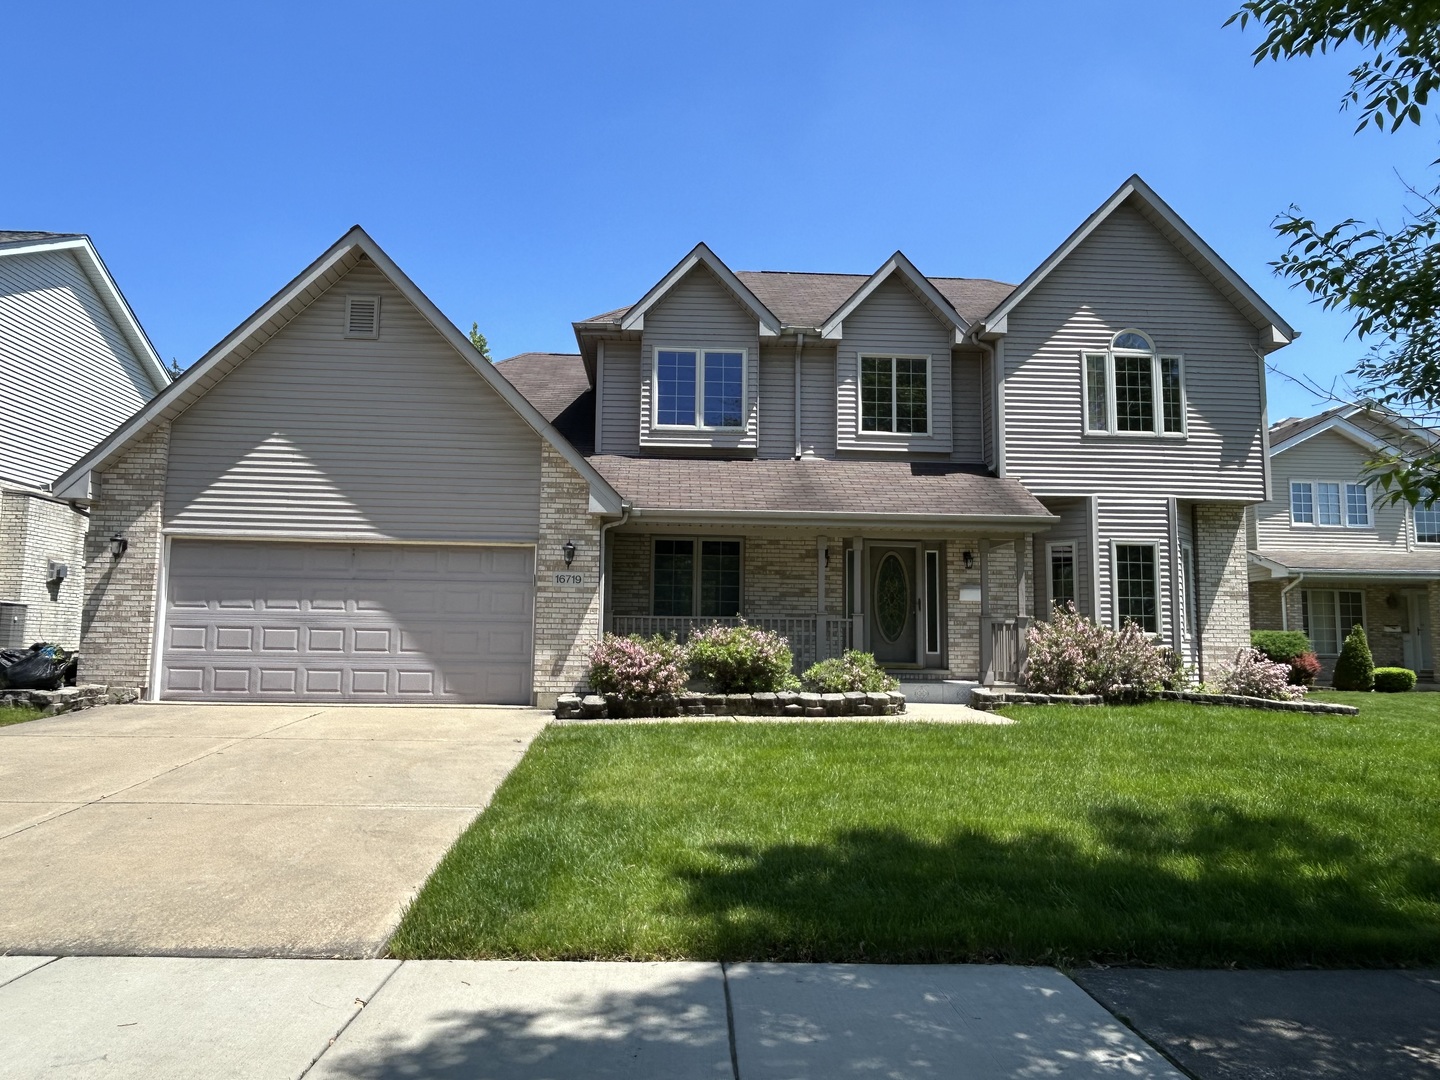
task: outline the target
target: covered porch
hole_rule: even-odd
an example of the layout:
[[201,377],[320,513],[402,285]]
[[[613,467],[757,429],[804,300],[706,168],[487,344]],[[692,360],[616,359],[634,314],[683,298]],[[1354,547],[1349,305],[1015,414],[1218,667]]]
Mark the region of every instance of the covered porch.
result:
[[849,535],[796,528],[720,527],[710,520],[702,523],[631,524],[613,532],[606,546],[605,629],[618,634],[665,634],[684,641],[701,628],[744,621],[782,635],[790,642],[797,672],[851,648],[872,652],[891,673],[902,680],[956,679],[990,684],[1014,682],[1024,661],[1032,590],[1026,574],[1034,551],[1030,534],[986,535],[934,528],[905,530],[877,525]]

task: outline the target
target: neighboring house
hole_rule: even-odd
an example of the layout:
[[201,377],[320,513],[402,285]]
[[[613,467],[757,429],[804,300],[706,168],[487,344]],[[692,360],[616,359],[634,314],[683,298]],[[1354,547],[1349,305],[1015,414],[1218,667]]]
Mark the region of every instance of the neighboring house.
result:
[[1409,667],[1428,679],[1436,677],[1432,629],[1440,613],[1440,507],[1416,508],[1387,501],[1365,479],[1366,463],[1384,449],[1404,453],[1410,447],[1435,444],[1436,435],[1382,409],[1342,405],[1308,418],[1283,420],[1270,430],[1273,499],[1253,508],[1248,521],[1252,626],[1257,629],[1305,630],[1328,675],[1351,626],[1364,625],[1376,665]]
[[79,644],[85,583],[84,546],[89,514],[54,496],[49,486],[61,473],[168,383],[168,374],[88,237],[76,234],[0,231],[0,480],[0,648],[47,640],[72,649]]
[[92,505],[97,537],[125,534],[124,555],[92,542],[89,564],[106,582],[92,591],[83,676],[175,699],[549,702],[583,685],[590,646],[602,631],[679,633],[741,616],[786,634],[802,664],[852,646],[869,650],[907,679],[1005,681],[1018,673],[1027,623],[1063,600],[1112,625],[1129,618],[1206,669],[1249,642],[1243,509],[1267,498],[1263,359],[1294,332],[1138,178],[1130,179],[1018,287],[984,279],[926,277],[898,252],[871,275],[733,272],[702,243],[634,304],[575,324],[579,355],[528,354],[491,366],[358,227],[349,233],[60,481],[59,493]]

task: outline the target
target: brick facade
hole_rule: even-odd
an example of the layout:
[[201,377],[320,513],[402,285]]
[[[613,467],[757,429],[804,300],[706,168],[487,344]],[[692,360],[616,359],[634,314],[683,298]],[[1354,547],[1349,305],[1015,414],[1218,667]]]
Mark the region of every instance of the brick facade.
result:
[[[89,516],[41,492],[24,489],[10,489],[0,492],[0,599],[26,605],[26,616],[16,639],[18,644],[46,641],[73,650],[79,646],[85,575],[85,539]],[[49,581],[49,562],[62,562],[70,568],[67,578],[58,582]]]
[[[600,550],[599,520],[589,512],[589,485],[549,443],[541,443],[541,489],[537,575],[533,685],[535,705],[552,708],[558,695],[584,689],[590,645],[598,639],[600,630],[599,554]],[[558,587],[548,584],[554,572],[567,570],[585,575],[584,588]],[[562,548],[568,540],[577,545],[573,563],[566,567]]]
[[[148,689],[162,544],[163,503],[169,450],[169,424],[157,426],[126,451],[99,479],[99,495],[92,507],[85,562],[86,597],[82,616],[80,681]],[[128,540],[126,553],[117,559],[110,553],[110,537],[118,532]]]
[[1196,603],[1202,641],[1201,674],[1207,680],[1218,677],[1220,664],[1232,661],[1238,651],[1250,645],[1250,603],[1244,507],[1227,504],[1197,504],[1195,516]]

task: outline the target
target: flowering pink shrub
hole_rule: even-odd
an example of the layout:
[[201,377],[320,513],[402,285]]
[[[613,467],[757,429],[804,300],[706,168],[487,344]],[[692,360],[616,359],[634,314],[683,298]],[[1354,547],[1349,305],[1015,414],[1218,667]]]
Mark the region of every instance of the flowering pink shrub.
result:
[[1251,647],[1239,651],[1234,662],[1222,664],[1219,685],[1221,693],[1265,698],[1275,700],[1300,700],[1306,696],[1306,687],[1290,684],[1291,664],[1270,661],[1264,653]]
[[846,650],[840,658],[833,657],[816,663],[801,674],[801,684],[805,690],[818,693],[880,692],[898,689],[898,681],[886,673],[872,654],[855,650]]
[[735,626],[715,625],[691,635],[688,651],[693,674],[707,681],[713,693],[744,693],[771,692],[799,687],[792,672],[793,655],[786,637],[743,622]]
[[1165,688],[1173,688],[1183,680],[1183,668],[1168,649],[1157,649],[1136,623],[1128,622],[1118,631],[1097,624],[1079,614],[1073,603],[1054,610],[1049,621],[1034,623],[1027,633],[1028,657],[1019,677],[1022,687],[1030,692],[1061,694],[1098,694],[1107,698],[1149,698]]
[[651,637],[623,637],[608,633],[591,649],[588,685],[597,694],[619,694],[628,698],[652,698],[675,695],[685,691],[688,678],[688,665],[685,647],[662,635]]

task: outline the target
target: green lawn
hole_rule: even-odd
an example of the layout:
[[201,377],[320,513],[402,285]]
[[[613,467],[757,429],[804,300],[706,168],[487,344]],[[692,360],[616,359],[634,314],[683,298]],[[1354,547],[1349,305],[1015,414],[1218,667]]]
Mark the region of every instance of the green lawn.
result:
[[3,727],[28,721],[38,718],[43,715],[43,710],[27,707],[9,707],[0,709],[0,727]]
[[389,947],[396,957],[680,958],[924,962],[974,960],[1276,966],[1437,964],[1440,956],[1440,695],[1364,696],[1361,717],[1343,718],[1158,704],[1126,708],[1018,707],[1014,726],[705,724],[562,727],[546,731],[418,895]]

